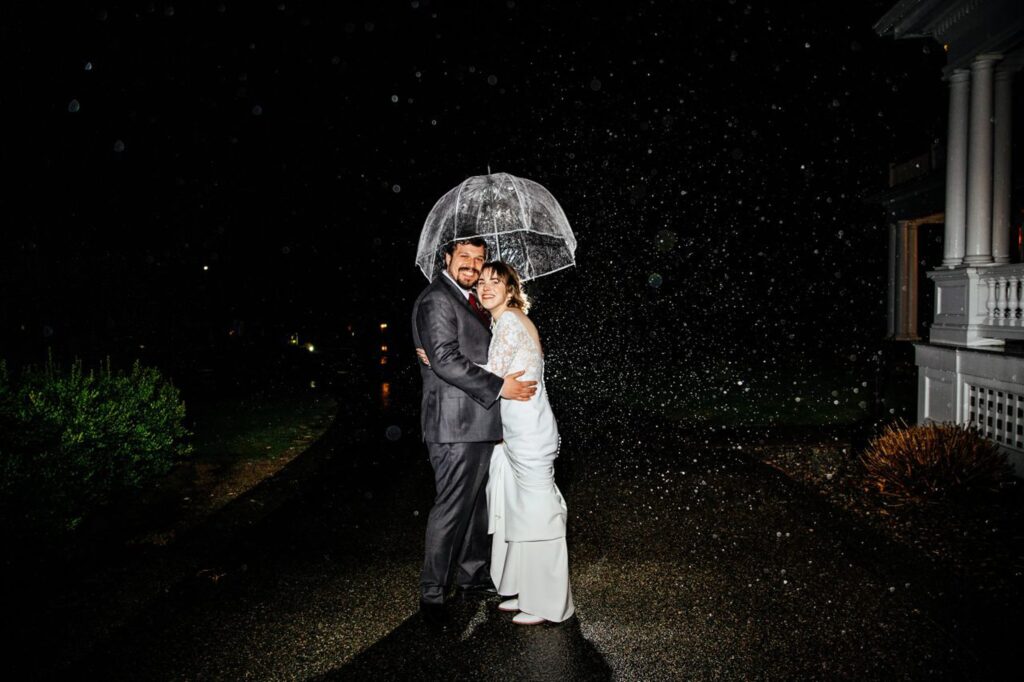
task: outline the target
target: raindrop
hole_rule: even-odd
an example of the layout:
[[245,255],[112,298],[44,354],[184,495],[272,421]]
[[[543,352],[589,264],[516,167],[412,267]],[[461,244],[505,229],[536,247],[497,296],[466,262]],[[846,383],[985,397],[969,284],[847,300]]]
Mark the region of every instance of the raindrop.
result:
[[492,74],[487,77],[487,82],[488,84],[493,86],[497,84],[498,80],[496,76]]
[[398,193],[400,193],[401,189],[400,185],[396,184],[395,183],[392,187],[392,191],[397,194]]
[[71,113],[77,113],[80,109],[80,102],[76,99],[72,99],[68,105],[68,111]]
[[648,278],[648,285],[655,289],[662,287],[663,279],[661,275],[657,273],[651,273]]
[[385,433],[385,437],[390,441],[394,442],[399,440],[402,435],[402,431],[400,427],[396,425],[391,425],[387,427]]
[[125,143],[119,139],[114,142],[113,150],[118,153],[123,152],[125,148]]
[[262,114],[263,110],[261,106],[259,105],[255,105],[252,109],[252,114],[255,116],[259,116]]
[[84,66],[84,70],[87,71],[92,71],[94,65],[90,62],[86,62]]

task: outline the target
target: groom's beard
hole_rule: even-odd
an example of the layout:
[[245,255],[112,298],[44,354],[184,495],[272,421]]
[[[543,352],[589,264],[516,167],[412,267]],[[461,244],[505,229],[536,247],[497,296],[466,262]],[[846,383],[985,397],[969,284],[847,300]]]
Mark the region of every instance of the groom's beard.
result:
[[[472,268],[459,268],[455,280],[464,289],[469,290],[473,288],[479,279],[480,271]],[[463,282],[463,276],[464,274],[470,278],[469,282]]]

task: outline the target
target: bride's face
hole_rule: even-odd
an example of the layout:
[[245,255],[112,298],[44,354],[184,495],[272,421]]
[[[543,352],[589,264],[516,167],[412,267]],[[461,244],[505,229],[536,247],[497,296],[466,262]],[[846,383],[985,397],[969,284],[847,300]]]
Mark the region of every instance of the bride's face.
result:
[[489,311],[493,311],[506,305],[509,297],[506,284],[501,280],[493,270],[489,269],[484,269],[477,284],[477,293],[483,307]]

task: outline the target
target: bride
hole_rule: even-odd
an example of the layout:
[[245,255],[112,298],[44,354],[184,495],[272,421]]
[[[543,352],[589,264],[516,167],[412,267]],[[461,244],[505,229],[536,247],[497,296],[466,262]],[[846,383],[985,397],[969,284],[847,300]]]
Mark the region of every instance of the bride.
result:
[[537,394],[528,401],[500,401],[504,441],[497,445],[492,455],[486,492],[489,512],[489,533],[493,534],[491,556],[491,575],[499,595],[516,597],[500,603],[499,610],[517,613],[512,622],[525,625],[564,621],[573,615],[574,607],[568,577],[568,556],[565,538],[567,507],[554,480],[554,461],[558,453],[559,435],[544,383],[544,358],[537,328],[527,316],[529,304],[517,272],[508,264],[496,260],[483,266],[477,288],[481,304],[491,313],[493,334],[485,369],[500,376],[524,369],[523,380],[537,380]]

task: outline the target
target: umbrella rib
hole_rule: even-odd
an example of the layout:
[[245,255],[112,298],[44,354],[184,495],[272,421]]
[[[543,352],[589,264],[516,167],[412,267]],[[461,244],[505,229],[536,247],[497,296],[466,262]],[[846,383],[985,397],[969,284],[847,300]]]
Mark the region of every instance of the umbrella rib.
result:
[[521,277],[522,281],[524,282],[536,279],[540,277],[548,275],[575,266],[575,260],[567,264],[543,273],[530,277]]
[[[533,224],[528,224],[523,201],[523,196],[519,191],[517,184],[517,180],[511,176],[509,176],[513,190],[516,194],[519,201],[521,220],[524,229],[529,231]],[[531,274],[533,270],[530,256],[529,249],[524,248],[527,262],[527,269]]]
[[457,226],[457,218],[459,210],[459,203],[462,191],[469,178],[466,178],[459,186],[457,194],[453,214],[453,241],[457,241],[458,237]]

